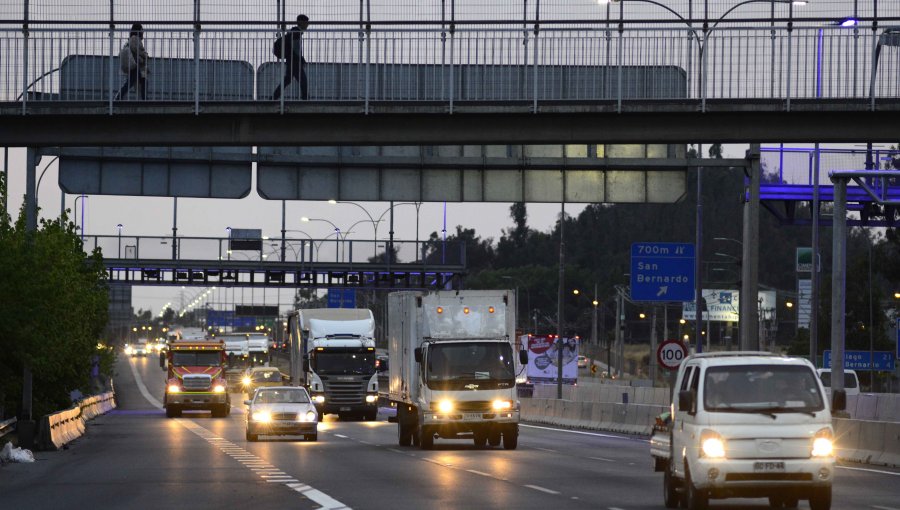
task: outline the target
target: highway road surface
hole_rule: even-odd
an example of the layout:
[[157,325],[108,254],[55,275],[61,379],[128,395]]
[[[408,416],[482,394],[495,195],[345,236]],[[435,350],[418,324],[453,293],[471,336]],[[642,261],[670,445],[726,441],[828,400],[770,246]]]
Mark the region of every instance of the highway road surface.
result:
[[[471,441],[437,440],[433,452],[396,445],[396,425],[383,420],[372,422],[340,422],[330,416],[320,426],[318,443],[282,438],[254,443],[245,442],[244,396],[232,394],[233,410],[228,419],[214,419],[205,413],[187,413],[180,419],[166,419],[160,406],[164,374],[153,357],[119,360],[115,383],[120,408],[89,423],[87,435],[60,452],[38,452],[35,464],[11,464],[0,467],[0,509],[132,508],[137,509],[221,509],[225,508],[278,509],[374,509],[487,508],[527,510],[592,509],[621,510],[662,509],[662,475],[652,471],[646,438],[522,425],[518,450],[491,449],[476,450]],[[839,467],[834,494],[834,509],[900,510],[900,471],[856,464]],[[713,500],[710,508],[747,509],[769,508],[764,499]]]

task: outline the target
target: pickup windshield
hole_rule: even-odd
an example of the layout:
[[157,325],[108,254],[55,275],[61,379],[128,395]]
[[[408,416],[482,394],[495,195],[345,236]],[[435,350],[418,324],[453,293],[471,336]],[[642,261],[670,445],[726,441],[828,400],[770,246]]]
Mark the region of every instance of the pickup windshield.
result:
[[329,352],[327,351],[315,352],[315,371],[321,375],[339,375],[343,374],[370,375],[375,373],[375,352]]
[[491,389],[512,387],[515,383],[514,365],[511,346],[507,343],[491,342],[475,342],[471,343],[437,344],[431,346],[428,351],[426,367],[426,382],[429,388],[443,390],[459,390],[474,386],[474,389]]
[[807,367],[799,366],[769,365],[736,365],[712,367],[706,369],[703,400],[705,410],[716,412],[777,414],[799,412],[808,413],[824,410],[824,402],[813,371]]
[[219,366],[221,361],[221,353],[217,351],[197,352],[173,352],[172,364],[175,366]]

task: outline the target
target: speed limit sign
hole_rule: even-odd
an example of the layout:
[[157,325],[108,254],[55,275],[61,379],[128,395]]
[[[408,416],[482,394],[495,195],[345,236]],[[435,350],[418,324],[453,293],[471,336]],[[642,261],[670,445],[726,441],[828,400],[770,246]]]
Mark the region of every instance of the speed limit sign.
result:
[[673,370],[677,369],[686,357],[688,352],[686,347],[682,342],[672,339],[664,341],[660,344],[657,350],[657,358],[659,365],[666,369]]

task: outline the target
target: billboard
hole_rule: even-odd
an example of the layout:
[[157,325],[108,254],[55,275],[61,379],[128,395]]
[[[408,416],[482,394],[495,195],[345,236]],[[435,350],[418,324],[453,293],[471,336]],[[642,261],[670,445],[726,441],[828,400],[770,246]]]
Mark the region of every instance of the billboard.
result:
[[[703,296],[706,301],[707,309],[702,316],[703,320],[726,322],[739,322],[739,290],[717,289],[703,289]],[[691,321],[696,320],[696,307],[694,302],[690,301],[683,304],[683,319]]]
[[565,338],[559,343],[557,336],[527,336],[522,339],[527,346],[529,360],[526,373],[529,381],[536,383],[556,383],[558,374],[558,354],[561,347],[563,358],[563,369],[562,380],[563,384],[576,384],[578,371],[577,366],[578,349],[580,340],[575,338]]

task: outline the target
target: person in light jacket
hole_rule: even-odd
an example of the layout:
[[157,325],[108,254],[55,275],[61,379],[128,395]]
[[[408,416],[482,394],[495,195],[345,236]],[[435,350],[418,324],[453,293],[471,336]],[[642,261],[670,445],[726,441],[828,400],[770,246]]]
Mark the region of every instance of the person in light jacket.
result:
[[148,69],[147,64],[148,54],[143,44],[143,28],[141,23],[133,23],[128,41],[123,48],[119,55],[120,63],[120,69],[126,76],[126,80],[116,96],[116,100],[120,99],[133,87],[135,86],[141,100],[146,100],[147,80]]

